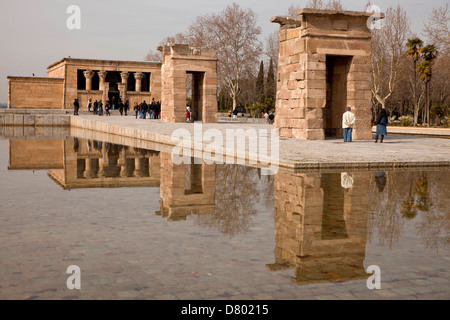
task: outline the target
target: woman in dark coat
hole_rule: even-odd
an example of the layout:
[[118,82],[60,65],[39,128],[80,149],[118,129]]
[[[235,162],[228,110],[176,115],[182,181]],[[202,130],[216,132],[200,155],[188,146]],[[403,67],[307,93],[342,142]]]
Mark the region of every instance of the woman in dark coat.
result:
[[376,124],[377,125],[376,130],[376,136],[375,143],[379,142],[378,141],[378,136],[381,135],[381,138],[380,143],[382,143],[385,135],[387,135],[387,131],[386,127],[388,122],[388,116],[386,110],[383,108],[382,108],[378,116]]

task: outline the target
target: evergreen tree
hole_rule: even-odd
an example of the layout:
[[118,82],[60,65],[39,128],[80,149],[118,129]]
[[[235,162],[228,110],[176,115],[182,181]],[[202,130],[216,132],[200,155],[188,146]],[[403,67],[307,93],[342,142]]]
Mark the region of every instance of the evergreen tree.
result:
[[265,97],[264,84],[264,69],[263,60],[262,62],[261,60],[260,67],[256,83],[256,88],[257,98],[259,102],[264,102]]
[[273,60],[271,57],[270,62],[268,72],[266,88],[266,94],[267,98],[271,98],[274,102],[276,94],[275,79],[274,68],[273,64]]

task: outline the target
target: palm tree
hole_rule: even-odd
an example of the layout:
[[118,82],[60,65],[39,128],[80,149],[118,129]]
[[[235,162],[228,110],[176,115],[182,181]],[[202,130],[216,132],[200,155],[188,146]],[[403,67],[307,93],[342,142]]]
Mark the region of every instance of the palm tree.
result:
[[417,71],[425,85],[425,95],[426,99],[425,106],[424,110],[422,114],[422,122],[426,122],[423,120],[426,118],[428,105],[428,101],[429,83],[431,80],[431,62],[429,61],[425,61],[418,65]]
[[[432,74],[432,65],[433,61],[437,56],[438,53],[436,49],[435,45],[428,45],[419,49],[422,56],[425,61],[422,63],[423,67],[418,66],[422,71],[423,74],[421,74],[422,79],[426,84],[426,95],[427,99],[426,106],[426,113],[428,127],[430,124],[430,106],[431,102],[430,95],[431,90],[430,89],[430,85]],[[419,74],[422,73],[418,69]]]
[[423,46],[423,41],[417,37],[412,39],[408,39],[406,45],[409,49],[405,52],[408,56],[408,57],[412,58],[414,67],[414,121],[414,126],[417,125],[418,109],[417,105],[416,90],[417,92],[416,83],[416,78],[417,62],[420,56],[419,52]]

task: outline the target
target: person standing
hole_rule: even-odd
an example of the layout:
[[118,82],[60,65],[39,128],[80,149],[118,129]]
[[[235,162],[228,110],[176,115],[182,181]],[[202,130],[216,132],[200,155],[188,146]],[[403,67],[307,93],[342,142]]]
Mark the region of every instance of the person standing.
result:
[[148,111],[148,105],[145,100],[144,100],[142,104],[143,119],[146,119],[146,115]]
[[98,102],[96,99],[93,105],[93,114],[96,114],[98,109]]
[[129,102],[127,99],[124,106],[124,111],[126,117],[127,115],[127,113],[129,109]]
[[190,112],[189,108],[190,109],[188,105],[186,108],[186,122],[190,122]]
[[388,115],[386,110],[384,109],[386,108],[382,108],[378,116],[376,124],[377,125],[376,130],[376,134],[375,143],[379,142],[378,141],[378,136],[381,135],[381,138],[380,143],[382,143],[385,135],[387,135],[387,128],[386,128],[388,121]]
[[91,112],[92,102],[90,98],[87,103],[88,112]]
[[103,110],[103,104],[101,99],[98,104],[98,115],[101,116],[102,116]]
[[79,104],[78,99],[75,98],[73,103],[74,109],[74,115],[79,115],[78,112],[79,108]]
[[139,111],[139,108],[136,101],[135,103],[134,101],[134,105],[135,117],[137,119]]
[[105,106],[105,116],[110,116],[110,111],[109,113],[110,107],[110,102],[108,101],[106,101]]
[[118,106],[119,110],[121,116],[123,116],[124,103],[123,105],[122,100],[119,100]]
[[348,106],[347,111],[343,114],[342,123],[344,142],[352,142],[352,134],[353,126],[355,122],[355,115],[351,112],[351,108],[352,107]]
[[161,117],[161,102],[159,101],[157,101],[156,106],[156,119],[160,119]]
[[150,108],[149,106],[150,112],[150,119],[154,119],[156,118],[155,115],[156,104],[154,98],[153,98],[150,104]]

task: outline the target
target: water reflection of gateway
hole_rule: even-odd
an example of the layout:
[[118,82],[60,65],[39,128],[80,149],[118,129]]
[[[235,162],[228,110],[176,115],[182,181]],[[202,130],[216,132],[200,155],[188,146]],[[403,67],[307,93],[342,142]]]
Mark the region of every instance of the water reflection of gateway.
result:
[[349,189],[343,188],[341,184],[341,173],[327,173],[289,174],[280,172],[275,177],[275,230],[276,234],[275,253],[275,263],[265,265],[267,269],[273,271],[295,268],[295,276],[291,280],[297,284],[302,284],[353,280],[367,277],[363,264],[365,253],[367,226],[367,217],[369,210],[369,178],[367,174],[353,173],[354,185]]
[[216,164],[207,165],[203,160],[198,165],[193,157],[189,163],[174,164],[170,153],[161,153],[161,171],[160,202],[161,210],[155,213],[165,218],[169,221],[182,220],[191,214],[213,214],[215,209],[216,169]]

